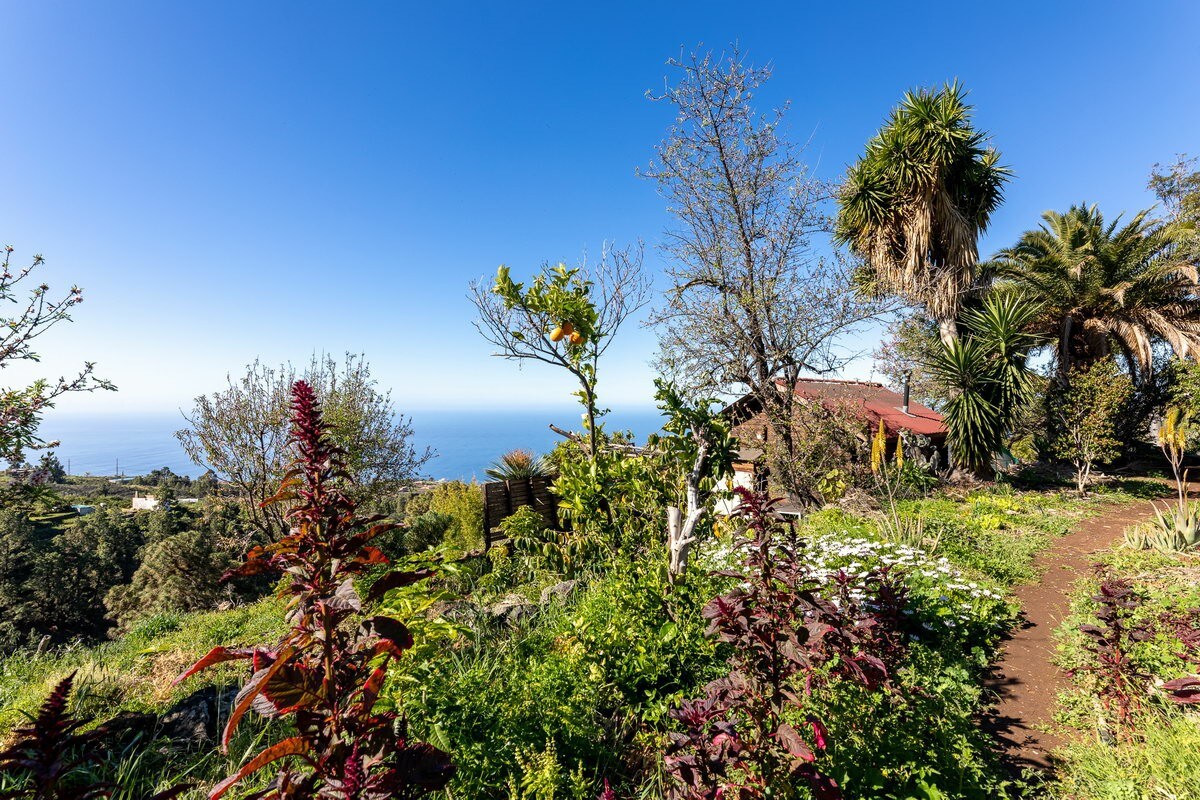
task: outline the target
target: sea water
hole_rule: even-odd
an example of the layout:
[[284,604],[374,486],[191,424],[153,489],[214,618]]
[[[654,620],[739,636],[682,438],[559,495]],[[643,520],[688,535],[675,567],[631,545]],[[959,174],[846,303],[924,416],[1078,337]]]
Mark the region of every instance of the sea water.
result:
[[[165,466],[180,475],[198,476],[205,470],[191,461],[173,434],[188,423],[179,413],[156,412],[89,414],[51,412],[41,425],[40,436],[47,441],[61,440],[54,449],[57,456],[73,475],[139,475]],[[519,448],[545,454],[562,438],[550,430],[549,423],[567,430],[581,430],[580,412],[576,407],[539,410],[417,410],[409,414],[414,432],[413,443],[420,449],[431,448],[437,453],[424,467],[421,474],[434,479],[484,479],[484,470],[504,453]],[[653,408],[616,409],[603,420],[608,431],[630,430],[639,443],[649,434],[658,431],[664,418]]]

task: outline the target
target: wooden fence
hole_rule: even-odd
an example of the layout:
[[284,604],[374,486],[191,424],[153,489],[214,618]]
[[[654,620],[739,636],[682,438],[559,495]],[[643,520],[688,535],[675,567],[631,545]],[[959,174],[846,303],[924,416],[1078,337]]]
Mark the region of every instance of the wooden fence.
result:
[[529,506],[542,515],[548,528],[561,529],[557,511],[558,501],[550,489],[553,478],[545,477],[534,477],[514,480],[489,482],[484,484],[484,497],[483,534],[485,550],[489,549],[496,536],[496,532],[500,522],[524,506]]

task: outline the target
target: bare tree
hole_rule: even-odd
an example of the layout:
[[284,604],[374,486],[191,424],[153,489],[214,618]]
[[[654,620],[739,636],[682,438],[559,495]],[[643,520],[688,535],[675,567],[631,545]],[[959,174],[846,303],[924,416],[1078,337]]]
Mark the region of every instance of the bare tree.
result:
[[698,392],[753,393],[766,411],[776,444],[773,471],[779,479],[789,474],[785,464],[804,443],[794,440],[791,421],[797,399],[791,389],[803,372],[826,373],[840,369],[853,355],[840,344],[842,337],[885,312],[883,305],[854,291],[851,264],[835,250],[822,258],[814,249],[815,240],[831,231],[829,208],[834,188],[812,177],[801,159],[802,149],[787,141],[779,131],[784,109],[760,117],[753,108],[754,93],[770,78],[770,69],[747,66],[736,49],[728,56],[696,55],[668,62],[678,73],[678,83],[649,98],[672,105],[678,114],[653,163],[641,173],[656,182],[678,224],[666,233],[667,274],[673,282],[662,305],[650,319],[659,332],[661,365],[680,383]]
[[429,449],[419,450],[412,442],[412,421],[396,412],[389,392],[380,390],[363,355],[347,354],[341,364],[329,355],[316,356],[301,370],[289,363],[273,369],[255,360],[240,378],[228,377],[226,389],[195,398],[192,413],[184,415],[189,425],[175,434],[192,461],[226,479],[241,502],[249,521],[262,534],[271,539],[286,529],[279,504],[261,508],[261,502],[274,495],[292,457],[288,444],[290,387],[300,377],[315,387],[334,441],[346,451],[346,465],[355,478],[360,499],[370,500],[417,476],[422,466],[434,455]]
[[[625,322],[650,302],[650,285],[642,271],[643,248],[639,246],[616,250],[605,245],[598,263],[585,260],[574,274],[562,266],[546,269],[527,292],[522,285],[512,282],[503,266],[496,281],[477,280],[470,285],[469,298],[479,311],[474,326],[495,349],[493,356],[519,361],[537,361],[566,370],[581,384],[579,396],[587,415],[589,454],[597,452],[596,418],[602,413],[596,407],[597,364]],[[574,316],[573,327],[586,327],[576,347],[553,332],[561,329],[561,315]]]

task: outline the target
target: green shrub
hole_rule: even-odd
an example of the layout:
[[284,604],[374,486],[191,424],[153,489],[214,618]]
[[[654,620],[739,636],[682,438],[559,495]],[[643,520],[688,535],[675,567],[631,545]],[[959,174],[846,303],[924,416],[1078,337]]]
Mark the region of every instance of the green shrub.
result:
[[113,618],[125,629],[139,617],[164,612],[211,610],[223,599],[232,599],[232,587],[220,582],[221,575],[236,563],[233,554],[220,550],[209,536],[199,531],[185,531],[150,543],[143,549],[142,562],[134,573],[130,583],[113,587],[106,596],[105,604]]
[[452,514],[429,511],[409,520],[406,530],[398,531],[402,536],[402,546],[404,554],[413,554],[422,552],[445,541],[450,530],[456,526],[457,522]]
[[444,540],[449,547],[461,552],[466,552],[481,549],[483,542],[483,489],[477,482],[465,483],[458,480],[439,484],[430,494],[428,511],[452,517],[453,522],[445,532]]
[[1006,798],[1006,780],[993,755],[991,737],[980,730],[976,720],[984,703],[977,666],[965,663],[952,648],[936,649],[918,645],[911,648],[907,664],[898,672],[895,692],[873,694],[846,682],[836,682],[814,696],[814,714],[827,721],[830,765],[828,772],[838,780],[848,798]]
[[594,537],[578,530],[555,530],[548,528],[542,515],[529,506],[524,506],[501,522],[501,532],[507,538],[512,555],[524,562],[524,572],[531,575],[541,572],[556,573],[568,578],[577,577],[591,564],[598,560],[603,550]]
[[[446,655],[423,672],[421,696],[405,697],[415,733],[452,753],[459,772],[452,786],[455,797],[504,798],[509,781],[519,781],[524,773],[521,760],[553,748],[563,776],[579,771],[594,786],[602,775],[614,780],[630,775],[641,754],[657,751],[656,733],[670,703],[720,674],[713,644],[704,636],[699,607],[713,595],[712,578],[694,574],[667,593],[665,571],[631,563],[587,587],[574,602],[548,607],[535,624],[500,642],[479,641],[475,647]],[[571,796],[568,786],[562,785],[563,796]]]

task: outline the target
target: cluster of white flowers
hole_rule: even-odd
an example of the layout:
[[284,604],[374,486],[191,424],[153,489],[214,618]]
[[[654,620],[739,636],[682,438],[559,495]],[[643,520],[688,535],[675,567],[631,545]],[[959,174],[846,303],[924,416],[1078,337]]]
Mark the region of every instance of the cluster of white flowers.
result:
[[[921,548],[864,538],[844,531],[835,531],[808,537],[801,555],[805,572],[813,581],[823,585],[832,585],[840,572],[851,578],[847,592],[854,599],[865,599],[865,580],[880,567],[890,567],[902,574],[911,599],[909,612],[921,619],[924,628],[932,631],[939,627],[954,629],[969,626],[975,629],[996,629],[1005,626],[1009,614],[1002,594],[965,576],[944,557],[934,558]],[[702,558],[712,567],[725,568],[736,566],[737,552],[726,543],[713,543],[703,553]]]
[[[937,621],[952,629],[963,624],[998,626],[1004,625],[1003,597],[999,592],[968,579],[944,557],[934,558],[918,547],[857,537],[847,533],[832,533],[809,538],[804,552],[806,572],[816,581],[828,584],[840,571],[854,579],[865,579],[876,569],[887,566],[900,572],[925,621],[925,627],[931,629]],[[851,596],[861,596],[861,589],[854,586]]]

